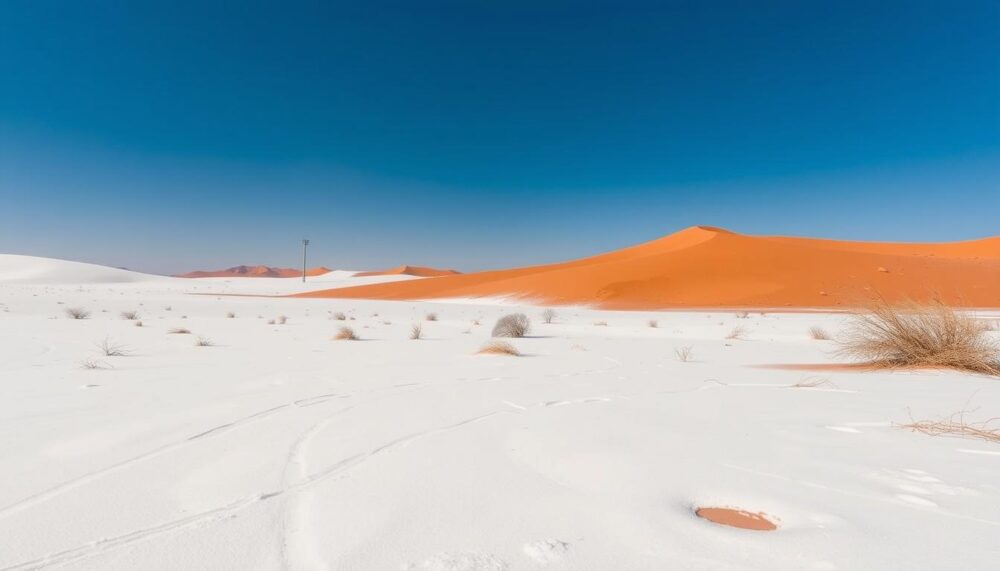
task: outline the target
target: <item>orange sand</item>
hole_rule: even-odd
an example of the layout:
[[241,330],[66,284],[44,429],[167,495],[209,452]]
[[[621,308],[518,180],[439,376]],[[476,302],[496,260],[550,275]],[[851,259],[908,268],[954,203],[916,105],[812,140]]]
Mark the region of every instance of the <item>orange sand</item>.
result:
[[[260,265],[258,266],[248,266],[242,265],[223,270],[209,271],[195,271],[177,276],[187,278],[220,277],[299,277],[303,274],[301,269],[283,268],[279,268]],[[307,269],[306,274],[308,276],[322,275],[331,271],[330,269],[323,267],[318,267]]]
[[459,274],[459,272],[449,269],[439,269],[426,267],[402,265],[391,269],[379,271],[372,271],[360,272],[354,275],[357,276],[400,275],[408,275],[422,277],[434,277]]
[[906,298],[920,300],[938,296],[947,304],[971,307],[1000,307],[1000,237],[964,242],[929,244],[855,242],[819,239],[741,235],[718,228],[695,226],[654,241],[608,253],[565,263],[310,292],[298,296],[405,300],[456,297],[508,296],[548,304],[582,304],[608,309],[660,309],[689,307],[846,308],[879,294],[891,302]]
[[698,516],[718,524],[745,529],[763,531],[771,531],[777,529],[777,526],[766,518],[764,513],[752,513],[740,510],[728,508],[700,508],[695,511]]

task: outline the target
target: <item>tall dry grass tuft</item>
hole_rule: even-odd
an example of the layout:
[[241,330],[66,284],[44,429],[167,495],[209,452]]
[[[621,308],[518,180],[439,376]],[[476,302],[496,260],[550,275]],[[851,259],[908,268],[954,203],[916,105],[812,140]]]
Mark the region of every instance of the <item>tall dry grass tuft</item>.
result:
[[130,352],[127,346],[112,341],[110,338],[106,337],[103,341],[97,344],[99,351],[105,356],[112,357],[125,356],[129,354]]
[[557,315],[557,313],[552,309],[547,309],[543,311],[542,317],[544,324],[551,324]]
[[675,348],[675,354],[680,362],[689,362],[693,357],[692,346],[683,346],[681,347]]
[[331,319],[342,321],[346,320],[346,315],[342,312],[336,312],[331,315]]
[[215,343],[209,339],[205,337],[198,337],[195,342],[195,346],[200,347],[210,347],[215,345]]
[[830,340],[831,338],[829,334],[821,327],[817,326],[814,326],[809,329],[810,336],[816,340]]
[[425,319],[428,321],[436,321],[438,320],[438,316],[437,314],[432,312],[433,313],[430,313],[426,314]]
[[422,325],[419,323],[412,324],[409,339],[414,340],[418,340],[422,338]]
[[333,340],[358,340],[359,338],[351,327],[343,326],[339,328],[338,333],[334,336]]
[[654,319],[652,319],[647,322],[648,327],[653,328],[658,328],[658,321]]
[[1000,375],[1000,348],[986,336],[982,323],[972,317],[958,313],[939,301],[923,304],[907,302],[894,306],[880,299],[855,316],[844,337],[840,354],[862,360],[876,366],[895,367],[915,366],[948,368],[992,375]]
[[77,320],[88,319],[90,316],[90,312],[84,309],[80,308],[67,308],[65,311],[70,318]]
[[482,346],[478,352],[478,354],[490,354],[510,356],[520,356],[521,354],[514,345],[505,341],[491,341]]
[[726,336],[725,338],[731,340],[743,340],[746,334],[746,329],[740,326],[735,326]]
[[121,318],[125,320],[139,320],[139,315],[138,311],[132,310],[130,311],[122,311],[120,314]]
[[502,316],[495,324],[491,333],[493,337],[501,337],[518,338],[523,337],[530,330],[530,321],[527,316],[521,313]]

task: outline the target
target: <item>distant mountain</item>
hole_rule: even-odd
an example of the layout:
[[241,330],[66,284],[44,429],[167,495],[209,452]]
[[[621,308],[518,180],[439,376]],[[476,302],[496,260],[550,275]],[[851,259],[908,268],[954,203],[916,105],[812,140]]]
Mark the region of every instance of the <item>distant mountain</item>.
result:
[[[206,271],[194,271],[179,275],[176,277],[189,278],[222,277],[258,277],[279,278],[298,277],[302,275],[301,269],[285,268],[280,268],[261,265],[253,266],[241,265],[222,270]],[[333,270],[323,267],[318,267],[307,269],[306,276],[315,276],[324,274]]]
[[460,274],[460,272],[450,269],[440,269],[428,267],[402,265],[397,267],[386,270],[376,271],[366,271],[355,274],[356,277],[387,275],[406,275],[422,277],[434,277]]

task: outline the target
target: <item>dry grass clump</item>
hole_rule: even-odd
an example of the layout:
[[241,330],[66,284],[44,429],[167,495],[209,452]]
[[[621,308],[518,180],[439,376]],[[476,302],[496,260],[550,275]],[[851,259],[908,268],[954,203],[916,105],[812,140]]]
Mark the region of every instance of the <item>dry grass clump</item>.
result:
[[683,346],[675,349],[675,354],[680,362],[688,362],[693,358],[692,346]]
[[122,311],[120,314],[121,318],[127,320],[139,320],[139,313],[134,310],[131,311]]
[[522,313],[518,313],[502,316],[493,327],[491,335],[494,337],[501,337],[518,338],[523,337],[530,330],[530,321],[527,316]]
[[110,338],[106,337],[103,341],[97,344],[99,351],[105,356],[112,357],[125,356],[129,354],[130,352],[127,346],[112,341]]
[[596,321],[592,324],[595,326],[608,326],[608,322],[606,321],[600,320],[602,321]]
[[207,338],[199,336],[195,342],[195,346],[202,347],[210,347],[215,345],[214,342]]
[[184,328],[173,328],[168,331],[168,334],[189,334],[192,332],[188,329]]
[[521,354],[514,345],[505,341],[491,341],[482,346],[478,352],[478,354],[490,354],[510,356],[520,356]]
[[89,358],[81,361],[79,365],[81,369],[90,370],[94,370],[110,368],[107,364],[100,361],[93,359]]
[[975,318],[960,314],[938,301],[922,305],[909,301],[894,307],[883,300],[880,300],[855,316],[844,338],[841,353],[849,357],[863,360],[875,366],[896,367],[940,367],[1000,376],[1000,348],[986,336],[981,323]]
[[648,327],[653,328],[658,328],[658,321],[654,319],[652,319],[647,322]]
[[817,377],[815,378],[807,378],[790,386],[790,388],[812,388],[829,387],[835,389],[839,387],[827,378]]
[[334,312],[331,317],[335,320],[342,321],[346,320],[346,315],[342,312]]
[[81,308],[66,308],[65,312],[66,312],[69,317],[76,320],[88,319],[91,315],[89,311],[85,309]]
[[982,422],[966,422],[965,417],[967,410],[954,414],[946,419],[933,421],[931,420],[917,421],[897,426],[901,428],[934,436],[952,436],[978,439],[1000,443],[1000,417],[995,417]]
[[334,336],[333,340],[358,340],[359,338],[351,327],[343,326],[339,328],[338,333]]
[[288,317],[284,315],[279,315],[276,320],[277,324],[282,325],[286,324]]
[[812,338],[816,340],[830,340],[831,338],[829,334],[822,327],[814,326],[809,329],[809,333]]
[[438,320],[438,316],[437,314],[432,312],[433,313],[430,313],[426,314],[425,319],[428,321],[436,321]]
[[231,319],[236,317],[236,313],[231,311],[229,312],[227,312],[226,317]]
[[736,318],[741,319],[745,319],[749,318],[749,312],[745,311],[739,311],[741,312],[736,312]]
[[414,323],[411,328],[409,339],[414,340],[418,340],[422,338],[422,325],[419,323]]
[[743,340],[746,334],[746,329],[740,326],[736,326],[726,335],[726,339],[735,340]]
[[143,327],[143,322],[140,320],[134,322],[134,326],[139,327]]
[[557,313],[552,309],[546,309],[542,315],[543,322],[546,324],[551,324],[557,315]]

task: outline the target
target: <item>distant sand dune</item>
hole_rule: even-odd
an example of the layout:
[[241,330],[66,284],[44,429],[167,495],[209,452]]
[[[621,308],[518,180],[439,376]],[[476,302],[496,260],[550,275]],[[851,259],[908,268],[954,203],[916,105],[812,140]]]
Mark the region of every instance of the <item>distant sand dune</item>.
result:
[[550,304],[582,304],[609,309],[641,309],[698,307],[834,308],[852,306],[878,294],[893,302],[907,297],[919,300],[937,296],[948,304],[970,307],[1000,307],[1000,237],[953,243],[883,243],[742,235],[719,228],[698,226],[643,244],[600,255],[563,263],[311,292],[297,296],[386,299],[416,299],[512,297]]
[[376,271],[366,271],[355,274],[356,277],[363,277],[385,275],[407,275],[421,277],[436,277],[460,274],[456,270],[448,269],[438,269],[434,268],[417,266],[402,265],[397,267],[386,270]]
[[[241,265],[222,270],[194,271],[177,276],[185,278],[226,277],[275,277],[279,278],[298,277],[302,275],[302,269],[270,267],[262,265],[252,266]],[[317,276],[333,271],[328,268],[322,267],[311,268],[306,271],[306,276]]]

